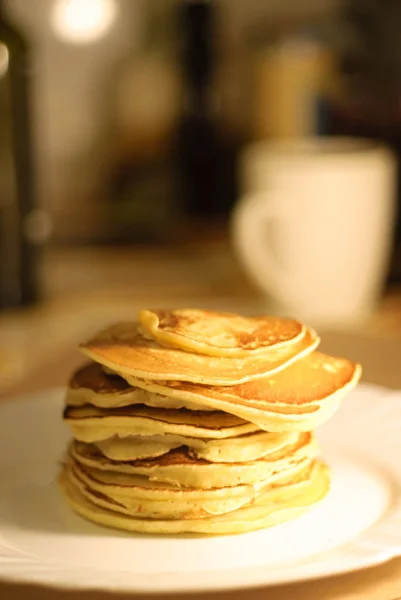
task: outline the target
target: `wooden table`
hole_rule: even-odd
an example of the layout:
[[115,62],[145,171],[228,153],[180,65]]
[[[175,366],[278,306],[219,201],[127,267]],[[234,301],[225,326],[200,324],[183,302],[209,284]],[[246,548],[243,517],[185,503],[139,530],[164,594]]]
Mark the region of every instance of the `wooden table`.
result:
[[[3,386],[3,398],[65,383],[70,371],[83,360],[74,349],[74,344],[106,321],[128,318],[139,306],[158,305],[162,296],[164,305],[187,304],[230,308],[252,312],[261,308],[264,302],[254,291],[240,272],[230,271],[231,260],[224,256],[216,257],[220,262],[219,275],[208,267],[208,257],[202,262],[198,255],[192,259],[203,267],[194,274],[191,259],[182,256],[163,263],[156,273],[149,270],[155,258],[138,260],[136,265],[126,258],[126,269],[122,268],[120,258],[116,264],[121,271],[118,277],[113,270],[113,258],[108,255],[111,285],[106,288],[104,266],[100,280],[92,270],[80,289],[77,280],[81,270],[74,275],[53,263],[52,267],[60,270],[52,282],[51,300],[43,306],[28,313],[15,314],[0,318],[0,329],[15,343],[14,354],[24,353],[24,363],[14,378],[10,377]],[[386,297],[381,307],[363,332],[327,332],[322,335],[322,349],[330,353],[343,355],[362,362],[364,366],[364,380],[401,389],[401,296],[397,291]],[[401,558],[381,566],[347,575],[294,585],[240,592],[196,595],[211,600],[238,600],[243,597],[249,600],[307,600],[318,598],[324,600],[394,600],[401,597]],[[110,600],[119,596],[97,592],[78,593],[0,583],[0,600],[61,600],[65,599]],[[127,277],[127,269],[134,272],[137,283],[127,281],[125,289],[121,285],[121,278]],[[85,265],[85,256],[77,254],[73,260]],[[151,600],[160,596],[146,596]]]

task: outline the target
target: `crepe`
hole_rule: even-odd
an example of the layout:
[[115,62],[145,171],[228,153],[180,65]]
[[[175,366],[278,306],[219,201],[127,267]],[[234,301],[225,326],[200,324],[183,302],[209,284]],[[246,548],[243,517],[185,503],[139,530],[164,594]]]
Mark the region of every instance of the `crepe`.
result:
[[87,343],[79,346],[83,353],[93,360],[124,376],[155,380],[176,380],[215,385],[229,385],[242,383],[276,373],[311,352],[319,344],[319,338],[313,330],[308,329],[304,337],[297,342],[271,349],[268,353],[241,358],[214,357],[196,354],[173,348],[162,346],[151,340],[146,339],[137,331],[137,323],[122,323],[108,328]]
[[207,489],[217,487],[226,487],[240,485],[254,485],[263,480],[295,467],[303,462],[307,462],[316,457],[318,451],[314,437],[309,433],[300,435],[295,443],[283,447],[258,460],[241,463],[213,463],[205,460],[192,457],[186,448],[182,447],[171,451],[161,457],[131,461],[115,461],[105,458],[94,445],[74,441],[69,449],[71,458],[85,467],[91,467],[106,471],[147,476],[151,481],[167,482],[182,487],[189,487]]
[[95,442],[95,445],[105,457],[115,461],[131,461],[143,458],[148,458],[166,455],[170,450],[184,446],[188,449],[190,456],[204,459],[210,462],[245,462],[259,459],[270,453],[278,450],[291,443],[295,443],[298,438],[299,434],[295,433],[270,433],[263,431],[222,439],[211,439],[193,438],[176,435],[164,435],[143,437],[137,436],[131,436],[122,438],[117,436],[104,440]]
[[327,467],[318,461],[311,465],[289,484],[268,489],[263,493],[252,503],[246,506],[230,512],[205,518],[167,519],[136,518],[96,504],[82,493],[68,475],[68,471],[64,467],[59,480],[60,486],[70,505],[77,513],[89,520],[105,526],[134,532],[168,534],[191,533],[199,533],[215,535],[222,534],[234,534],[271,526],[299,516],[324,497],[329,489],[329,473]]
[[141,333],[146,337],[153,339],[161,344],[195,353],[219,357],[247,357],[251,354],[266,353],[278,347],[286,346],[301,340],[306,334],[306,326],[294,320],[268,316],[244,317],[230,313],[221,313],[196,309],[179,309],[177,310],[141,310],[138,315],[138,320]]
[[65,407],[63,419],[70,427],[74,437],[80,441],[92,442],[109,439],[114,436],[122,437],[133,436],[178,435],[189,437],[219,439],[242,435],[260,430],[258,426],[247,422],[237,416],[219,411],[192,411],[185,409],[175,410],[149,407],[142,405],[137,405],[112,409],[101,409],[88,405],[80,407]]
[[233,386],[218,386],[202,385],[179,381],[153,381],[126,376],[129,383],[155,393],[170,397],[199,403],[215,409],[225,411],[255,424],[268,431],[309,431],[326,421],[337,410],[344,395],[356,385],[361,375],[361,366],[343,358],[334,358],[315,351],[273,375]]

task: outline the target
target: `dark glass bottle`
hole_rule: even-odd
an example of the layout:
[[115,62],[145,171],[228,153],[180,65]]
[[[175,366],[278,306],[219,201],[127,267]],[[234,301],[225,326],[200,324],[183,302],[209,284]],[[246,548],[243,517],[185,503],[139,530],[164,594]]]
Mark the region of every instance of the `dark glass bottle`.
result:
[[348,42],[342,51],[342,95],[333,113],[333,134],[340,135],[373,138],[384,142],[392,148],[398,161],[398,183],[397,198],[398,208],[395,225],[392,261],[387,282],[399,284],[401,280],[401,97],[401,46],[399,42],[399,33],[401,25],[401,5],[400,1],[386,2],[379,0],[347,0],[343,6],[342,22],[347,33],[344,37]]
[[180,56],[183,84],[181,113],[177,127],[177,137],[176,142],[180,208],[188,215],[204,218],[227,217],[236,198],[236,161],[238,146],[235,141],[235,137],[224,124],[221,102],[216,86],[215,75],[217,58],[216,39],[215,6],[213,2],[197,0],[184,2],[179,9],[179,30],[181,38]]
[[29,45],[20,31],[9,22],[5,12],[4,2],[0,0],[0,308],[10,307],[30,304],[37,299],[36,262],[34,219],[34,199],[29,90],[30,67],[30,52]]

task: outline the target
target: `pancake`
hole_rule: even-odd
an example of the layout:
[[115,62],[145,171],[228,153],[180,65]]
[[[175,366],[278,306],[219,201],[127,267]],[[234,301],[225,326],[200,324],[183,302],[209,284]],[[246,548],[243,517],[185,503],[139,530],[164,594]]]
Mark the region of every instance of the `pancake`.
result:
[[221,313],[196,309],[179,309],[177,310],[141,310],[138,315],[138,320],[141,333],[146,337],[155,340],[161,344],[195,353],[219,357],[246,357],[253,354],[270,352],[274,348],[285,346],[301,340],[306,335],[306,326],[294,320],[267,316],[245,317],[230,313]]
[[[65,466],[68,476],[84,495],[95,503],[120,512],[141,518],[203,518],[215,514],[224,514],[254,501],[257,496],[272,485],[267,481],[262,481],[256,486],[240,486],[224,488],[203,489],[179,488],[163,483],[150,481],[143,477],[139,477],[99,471],[95,469],[84,468],[77,463],[69,462]],[[276,482],[274,486],[290,483],[310,467],[302,465],[297,471],[293,471],[291,477],[282,475]],[[112,506],[117,503],[118,507]]]
[[213,514],[223,514],[235,510],[248,503],[246,498],[227,498],[223,500],[206,500],[195,502],[192,500],[175,500],[155,501],[149,500],[145,501],[139,498],[134,498],[122,497],[112,492],[108,494],[95,490],[88,484],[88,480],[93,484],[90,478],[80,478],[72,471],[69,475],[70,480],[81,492],[85,497],[96,505],[139,518],[170,519],[204,518]]
[[140,388],[130,386],[125,379],[113,372],[106,373],[104,368],[99,363],[91,362],[79,368],[70,379],[64,403],[68,406],[77,406],[91,405],[101,408],[115,408],[139,404],[161,408],[171,408],[175,409],[186,408],[194,410],[214,410],[188,401],[163,396],[149,392]]
[[[180,440],[188,439],[181,436],[159,435],[161,436],[148,436],[144,437],[134,436],[130,436],[122,438],[115,436],[111,438],[92,442],[104,457],[117,461],[130,461],[148,458],[154,458],[166,454],[170,451],[183,445]],[[197,438],[189,438],[191,440]]]
[[194,533],[215,535],[239,533],[273,525],[297,517],[325,496],[330,485],[329,470],[318,458],[319,452],[313,430],[328,419],[338,408],[345,394],[355,386],[361,375],[361,365],[315,351],[320,341],[316,332],[294,319],[264,316],[248,317],[196,309],[139,311],[138,322],[123,322],[107,328],[79,348],[91,361],[76,371],[70,379],[65,399],[64,421],[70,426],[73,435],[59,478],[61,488],[73,510],[93,522],[133,532],[173,534]]
[[74,460],[70,456],[65,464],[79,473],[92,479],[91,486],[99,491],[107,492],[106,488],[98,487],[97,484],[114,488],[114,492],[126,497],[135,497],[143,500],[166,501],[185,499],[193,502],[207,499],[216,501],[223,500],[228,497],[241,498],[245,497],[251,500],[262,487],[266,487],[266,482],[262,481],[255,485],[241,485],[222,488],[221,487],[208,489],[194,488],[181,488],[169,483],[153,481],[144,476],[120,473],[113,471],[105,471],[83,465]]
[[185,409],[161,409],[141,405],[137,405],[112,409],[102,409],[88,405],[80,407],[65,407],[63,419],[70,427],[74,437],[79,441],[93,442],[108,439],[114,436],[121,437],[133,436],[178,435],[186,437],[220,439],[229,438],[260,430],[257,425],[249,423],[234,415],[219,411],[193,411]]
[[319,344],[319,338],[313,330],[308,330],[302,339],[292,344],[270,349],[268,353],[242,358],[215,357],[196,354],[177,349],[162,346],[151,340],[146,339],[137,331],[137,323],[121,323],[106,329],[89,342],[80,346],[83,353],[93,360],[124,376],[132,376],[136,378],[156,380],[176,380],[215,385],[229,385],[242,383],[270,375],[287,367],[312,351]]
[[130,377],[126,377],[132,385],[163,395],[200,403],[215,409],[225,411],[255,424],[268,431],[310,431],[327,420],[338,408],[345,393],[355,387],[361,375],[361,366],[343,358],[334,358],[316,351],[278,372],[265,378],[233,386],[208,386],[179,381],[151,381]]
[[122,438],[116,437],[96,442],[96,446],[105,457],[118,461],[128,461],[159,456],[166,454],[173,449],[184,445],[188,450],[190,455],[196,458],[202,458],[210,462],[244,462],[258,459],[287,445],[296,441],[298,437],[298,433],[270,433],[262,431],[219,440],[211,439],[191,438],[177,435],[149,436],[145,438],[136,436]]
[[234,534],[272,526],[297,517],[301,515],[325,496],[329,488],[329,471],[324,464],[317,462],[310,466],[309,470],[291,484],[273,490],[269,489],[263,493],[251,504],[228,513],[199,519],[160,519],[138,518],[122,514],[104,507],[99,506],[82,494],[79,488],[75,485],[64,468],[59,479],[60,486],[71,508],[86,519],[105,526],[133,532],[165,534],[198,533],[215,535],[222,534]]
[[310,468],[310,465],[298,467],[296,471],[292,471],[291,476],[282,475],[276,478],[274,484],[269,483],[269,480],[260,482],[257,486],[240,486],[225,488],[215,488],[208,490],[185,488],[177,488],[164,483],[152,482],[144,478],[99,471],[95,469],[86,469],[76,463],[69,462],[65,466],[66,474],[77,488],[95,504],[129,515],[141,518],[184,519],[204,518],[212,515],[223,514],[230,512],[252,502],[267,489],[274,491],[279,486],[287,485],[304,476]]
[[241,485],[254,485],[269,477],[273,478],[301,463],[306,463],[317,456],[317,445],[311,433],[300,434],[297,441],[269,454],[261,459],[242,463],[214,463],[192,457],[185,447],[172,450],[161,457],[131,461],[115,461],[105,458],[94,445],[73,441],[70,448],[70,455],[72,459],[86,467],[96,468],[101,470],[129,474],[146,476],[153,481],[167,482],[180,487],[189,487],[207,489],[217,487],[227,487]]

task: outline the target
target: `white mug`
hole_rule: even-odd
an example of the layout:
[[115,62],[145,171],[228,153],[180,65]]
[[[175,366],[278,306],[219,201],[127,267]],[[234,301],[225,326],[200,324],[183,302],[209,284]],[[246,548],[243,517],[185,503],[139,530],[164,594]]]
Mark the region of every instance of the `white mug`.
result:
[[232,239],[239,258],[254,281],[273,302],[270,308],[275,312],[297,316],[313,324],[358,324],[373,311],[383,289],[391,250],[395,207],[396,183],[396,162],[389,149],[373,141],[333,137],[258,143],[251,146],[244,152],[241,168],[242,183],[244,194],[234,210],[232,222]]

